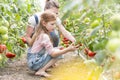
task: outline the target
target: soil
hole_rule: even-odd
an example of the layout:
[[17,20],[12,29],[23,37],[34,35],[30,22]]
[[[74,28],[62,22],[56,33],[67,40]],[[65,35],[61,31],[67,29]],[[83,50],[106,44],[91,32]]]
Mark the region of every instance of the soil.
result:
[[[21,59],[17,60],[8,61],[8,63],[6,67],[0,68],[0,80],[48,80],[44,78],[39,76],[35,76],[34,74],[35,72],[30,70],[27,66],[26,61],[26,56],[25,54],[22,58],[21,56]],[[64,62],[62,59],[57,62],[57,64],[60,64],[65,62],[65,60],[68,61],[71,57],[71,52],[69,56],[69,54],[67,54],[63,56],[68,58],[64,58]]]

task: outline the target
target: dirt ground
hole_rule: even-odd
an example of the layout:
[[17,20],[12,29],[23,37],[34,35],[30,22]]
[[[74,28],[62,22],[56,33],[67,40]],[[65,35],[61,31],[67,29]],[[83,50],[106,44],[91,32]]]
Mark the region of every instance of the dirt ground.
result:
[[[0,80],[47,80],[44,78],[39,76],[35,76],[34,73],[34,71],[29,70],[28,66],[27,68],[26,59],[26,55],[24,55],[21,59],[12,61],[9,61],[7,66],[3,68],[0,68]],[[65,59],[64,57],[64,61],[63,60],[63,59],[60,60],[56,63],[59,64],[60,64],[66,61],[70,59],[72,57],[70,56],[72,54],[70,52],[70,55],[69,54],[64,55]]]

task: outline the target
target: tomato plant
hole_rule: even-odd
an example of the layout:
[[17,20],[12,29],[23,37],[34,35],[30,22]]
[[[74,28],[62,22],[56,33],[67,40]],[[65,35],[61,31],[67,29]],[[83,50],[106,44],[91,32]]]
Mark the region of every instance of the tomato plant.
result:
[[[110,62],[109,57],[111,60],[111,58],[116,51],[117,48],[119,52],[120,38],[120,26],[119,28],[120,22],[120,9],[119,0],[108,0],[110,1],[102,0],[92,0],[94,1],[85,0],[81,2],[80,1],[81,5],[78,5],[78,3],[73,3],[76,1],[70,0],[71,1],[67,0],[59,0],[62,5],[62,7],[60,7],[61,15],[62,22],[66,29],[71,32],[72,35],[76,38],[76,42],[75,45],[79,44],[79,50],[77,51],[81,52],[84,51],[88,58],[89,57],[93,58],[97,61],[96,62],[100,63],[99,65],[103,64],[101,63],[106,63],[105,66],[109,66],[107,65],[111,63]],[[40,8],[33,2],[36,0],[3,0],[1,4],[0,11],[1,9],[0,16],[0,21],[1,19],[0,26],[0,53],[6,53],[4,54],[0,54],[1,58],[0,56],[1,63],[0,64],[5,63],[5,61],[9,58],[18,58],[24,53],[25,53],[27,45],[26,43],[26,39],[23,37],[22,37],[25,33],[28,17],[35,12],[40,11]],[[69,40],[63,37],[61,39],[61,44],[65,47],[69,46],[71,43]],[[68,3],[69,5],[70,7],[66,7],[64,6]],[[113,58],[112,60],[115,61],[116,61],[116,55],[114,60]],[[113,54],[109,54],[112,53],[114,53]],[[71,7],[70,4],[72,5]],[[64,48],[59,48],[62,49]],[[79,1],[81,0],[77,0]]]
[[[3,0],[0,4],[1,5],[0,10],[1,10],[0,15],[0,21],[1,19],[0,26],[0,45],[4,44],[8,48],[2,48],[1,46],[0,51],[2,53],[8,52],[12,52],[17,56],[14,58],[20,58],[21,55],[25,53],[27,45],[23,43],[25,42],[24,38],[22,43],[21,36],[23,36],[25,34],[25,30],[27,25],[27,21],[29,16],[38,10],[38,11],[40,10],[39,6],[34,3],[34,0],[29,1],[25,0],[12,0],[14,1],[7,0],[9,1]],[[4,57],[0,64],[0,67],[5,64],[8,58],[4,56],[6,55],[4,54],[1,55]]]

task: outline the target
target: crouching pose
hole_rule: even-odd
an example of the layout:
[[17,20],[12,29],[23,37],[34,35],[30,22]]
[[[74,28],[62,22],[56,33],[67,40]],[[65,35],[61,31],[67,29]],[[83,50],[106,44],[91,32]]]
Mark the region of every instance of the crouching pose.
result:
[[32,39],[27,38],[29,39],[27,39],[28,43],[31,47],[28,52],[27,55],[27,61],[28,67],[32,70],[36,71],[35,74],[36,75],[47,77],[51,76],[47,73],[45,71],[57,61],[61,55],[71,51],[75,51],[77,48],[78,47],[72,44],[68,47],[62,50],[58,49],[57,47],[53,47],[54,42],[50,35],[50,32],[53,32],[55,27],[56,21],[56,15],[54,13],[47,11],[46,11],[42,13],[40,17],[41,18],[40,21],[39,25],[38,25],[32,38]]

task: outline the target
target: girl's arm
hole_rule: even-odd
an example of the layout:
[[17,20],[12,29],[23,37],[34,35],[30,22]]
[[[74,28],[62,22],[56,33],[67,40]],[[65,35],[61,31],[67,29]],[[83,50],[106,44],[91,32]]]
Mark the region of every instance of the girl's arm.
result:
[[56,49],[50,54],[52,57],[56,57],[66,53],[72,51],[74,51],[78,49],[78,47],[77,49],[78,45],[76,46],[72,44],[73,45],[71,45],[68,47],[62,50]]
[[60,55],[64,54],[68,52],[77,50],[78,49],[78,45],[71,44],[70,46],[62,50],[58,49],[52,46],[54,45],[52,44],[48,35],[44,35],[42,40],[43,40],[44,45],[43,43],[43,45],[46,49],[49,54],[53,57],[56,57]]

